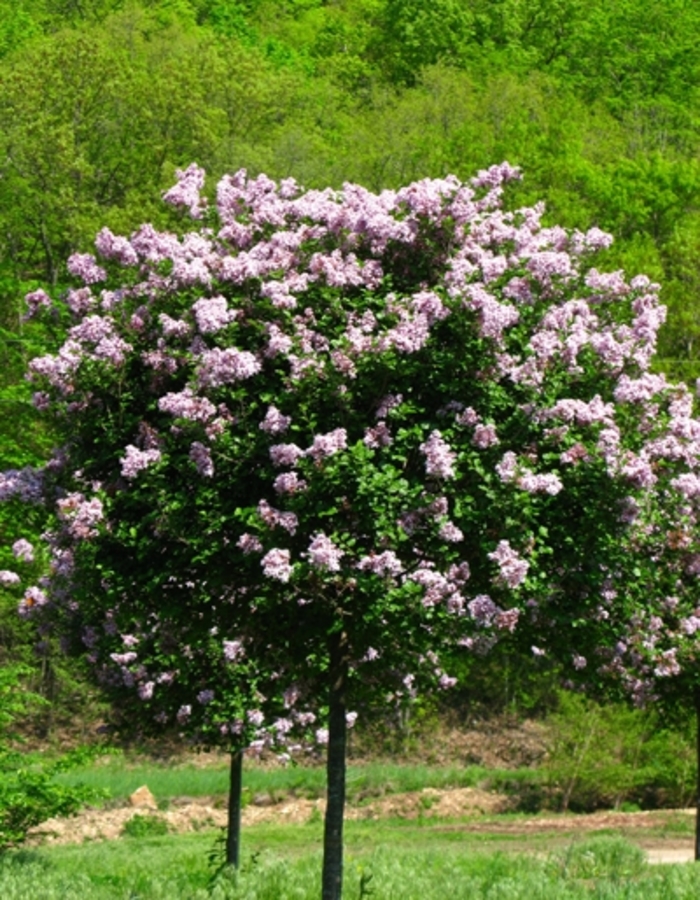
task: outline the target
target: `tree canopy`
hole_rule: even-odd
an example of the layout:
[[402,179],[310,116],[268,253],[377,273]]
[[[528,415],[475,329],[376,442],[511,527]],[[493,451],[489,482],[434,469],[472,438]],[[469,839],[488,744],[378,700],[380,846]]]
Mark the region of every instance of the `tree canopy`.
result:
[[[588,261],[612,240],[596,227],[584,233],[542,224],[543,206],[503,209],[502,191],[519,173],[506,163],[481,172],[470,184],[449,176],[375,194],[354,184],[318,192],[241,171],[218,182],[215,206],[203,195],[204,171],[192,164],[164,197],[198,224],[178,234],[143,225],[127,238],[102,228],[96,240],[97,255],[74,254],[67,265],[77,284],[58,302],[41,289],[27,295],[33,314],[71,319],[61,348],[30,363],[35,403],[62,438],[60,452],[42,468],[6,471],[1,489],[8,502],[48,504],[43,550],[19,539],[12,551],[42,577],[26,589],[18,610],[89,663],[96,678],[144,728],[176,724],[200,743],[239,747],[250,726],[261,726],[266,702],[279,711],[267,726],[282,739],[299,726],[327,724],[315,736],[328,745],[329,802],[324,896],[339,896],[345,728],[350,710],[410,700],[418,689],[455,683],[441,658],[447,648],[482,655],[503,638],[536,655],[549,654],[590,686],[617,680],[639,703],[664,693],[681,701],[697,691],[696,639],[697,517],[700,427],[688,389],[649,372],[665,311],[649,278],[601,272]],[[1,573],[7,586],[21,582],[16,571]]]

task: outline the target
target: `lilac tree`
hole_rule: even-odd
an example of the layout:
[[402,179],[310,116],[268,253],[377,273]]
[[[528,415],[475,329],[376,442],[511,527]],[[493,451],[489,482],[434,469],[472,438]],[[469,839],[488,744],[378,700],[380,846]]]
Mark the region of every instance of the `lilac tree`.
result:
[[192,165],[165,198],[196,223],[179,236],[145,225],[127,239],[103,230],[96,239],[97,256],[76,255],[68,263],[78,285],[57,301],[38,291],[28,298],[37,315],[59,302],[74,319],[60,351],[30,363],[36,401],[65,439],[44,471],[5,474],[4,494],[21,494],[40,477],[53,516],[42,551],[47,573],[25,592],[19,612],[60,635],[67,647],[87,658],[97,677],[145,728],[176,724],[198,741],[240,748],[264,717],[277,738],[311,726],[327,745],[328,796],[322,890],[324,900],[341,897],[346,735],[349,711],[411,699],[417,691],[454,683],[441,660],[446,648],[484,654],[502,636],[561,660],[593,681],[615,676],[641,701],[683,677],[695,686],[695,588],[700,556],[694,532],[698,495],[698,433],[689,391],[649,372],[663,311],[655,284],[591,268],[589,257],[612,240],[596,228],[584,234],[542,225],[543,206],[509,211],[502,206],[503,188],[518,172],[505,164],[483,171],[467,185],[452,177],[375,195],[353,184],[340,191],[304,191],[295,183],[237,174],[219,182],[214,205],[203,195],[204,171]]

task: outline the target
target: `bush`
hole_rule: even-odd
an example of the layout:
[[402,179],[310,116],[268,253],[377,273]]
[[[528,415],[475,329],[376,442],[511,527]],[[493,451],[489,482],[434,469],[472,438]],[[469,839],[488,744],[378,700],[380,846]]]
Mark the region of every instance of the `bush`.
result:
[[22,688],[21,680],[27,671],[19,667],[0,669],[0,852],[19,845],[25,840],[30,829],[55,816],[69,815],[75,812],[86,802],[103,794],[79,785],[71,787],[57,784],[54,779],[55,775],[73,766],[83,764],[94,755],[94,751],[79,750],[48,763],[27,761],[27,757],[12,745],[20,739],[10,730],[15,719],[27,713],[29,707],[45,701]]
[[652,710],[631,709],[621,704],[600,705],[577,694],[562,692],[559,697],[559,709],[547,719],[550,737],[548,751],[542,766],[542,774],[550,804],[564,810],[586,811],[598,808],[620,808],[624,802],[646,808],[664,806],[682,807],[688,804],[693,796],[695,781],[694,745],[689,733],[662,727],[657,713]]

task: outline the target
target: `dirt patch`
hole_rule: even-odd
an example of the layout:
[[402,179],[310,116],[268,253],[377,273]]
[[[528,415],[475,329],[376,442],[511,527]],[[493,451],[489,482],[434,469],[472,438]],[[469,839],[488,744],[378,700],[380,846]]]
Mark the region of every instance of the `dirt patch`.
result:
[[[444,790],[428,788],[420,791],[385,796],[347,808],[346,818],[350,820],[375,820],[392,818],[434,820],[433,829],[527,837],[545,833],[566,835],[605,830],[634,832],[635,838],[644,847],[643,831],[660,830],[680,816],[692,815],[692,811],[662,811],[627,813],[613,811],[588,814],[538,816],[527,819],[498,818],[499,813],[507,812],[511,807],[509,797],[475,788]],[[121,836],[125,823],[135,815],[153,815],[165,821],[171,833],[179,833],[225,827],[227,815],[220,798],[209,797],[200,799],[186,798],[173,801],[167,810],[153,811],[126,806],[108,809],[86,809],[71,818],[51,819],[32,831],[29,844],[81,843],[85,841],[116,839]],[[322,818],[325,811],[325,800],[319,799],[287,798],[278,803],[250,804],[243,810],[242,821],[244,827],[264,823],[301,824]],[[661,840],[655,838],[646,842],[649,851],[675,850],[685,855],[693,841],[676,837]]]

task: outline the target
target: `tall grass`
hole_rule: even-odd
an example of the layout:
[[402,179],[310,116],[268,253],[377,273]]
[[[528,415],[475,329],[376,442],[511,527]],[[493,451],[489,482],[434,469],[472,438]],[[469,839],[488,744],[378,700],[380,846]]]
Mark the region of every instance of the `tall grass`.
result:
[[[642,900],[694,900],[700,893],[700,868],[694,866],[648,867],[639,849],[618,837],[596,837],[546,857],[530,854],[481,853],[468,844],[427,843],[421,851],[396,843],[384,849],[350,850],[347,855],[344,897],[350,900],[471,900]],[[239,874],[213,876],[206,859],[209,842],[201,835],[53,848],[10,854],[0,859],[0,896],[5,900],[317,900],[319,893],[320,851],[308,849],[297,855],[265,851],[246,860]],[[309,834],[305,825],[300,830]]]

